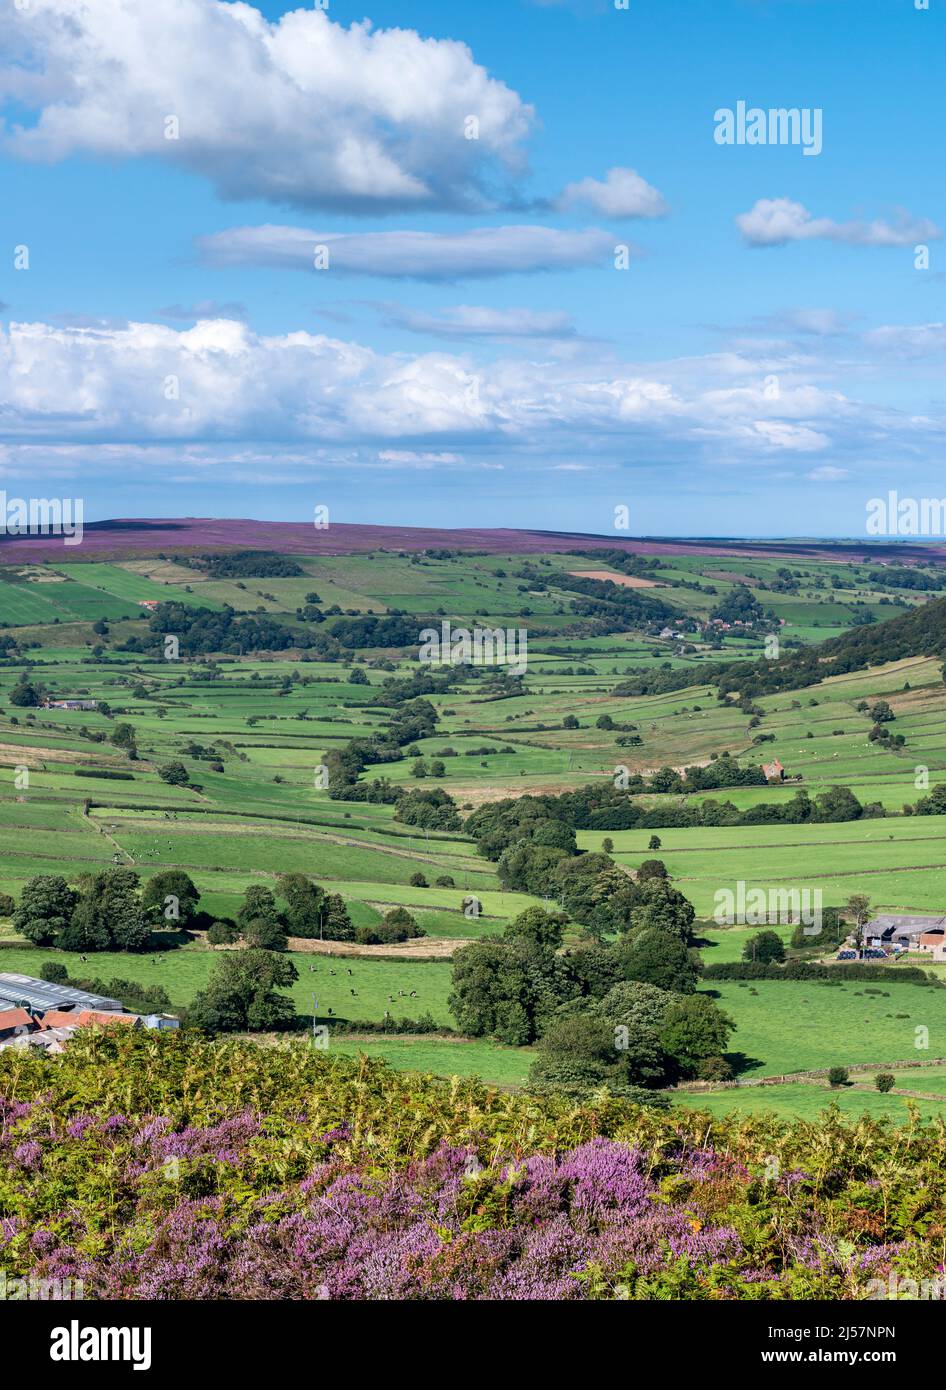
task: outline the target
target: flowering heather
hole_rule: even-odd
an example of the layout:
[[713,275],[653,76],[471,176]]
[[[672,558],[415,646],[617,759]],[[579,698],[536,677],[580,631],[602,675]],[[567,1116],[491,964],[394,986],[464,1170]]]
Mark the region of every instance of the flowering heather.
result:
[[[558,545],[586,549],[629,549],[636,553],[668,556],[694,554],[745,559],[745,546],[722,542],[624,540],[619,533],[606,538],[582,533],[500,528],[432,528],[338,523],[320,530],[309,522],[278,522],[254,519],[188,518],[169,519],[118,519],[84,525],[83,557],[103,559],[130,558],[145,554],[203,552],[239,549],[264,549],[282,554],[338,555],[374,552],[381,548],[408,552],[439,548],[494,554],[547,553],[553,536]],[[0,536],[5,563],[23,564],[62,558],[61,537],[34,534],[22,536]],[[832,542],[794,542],[789,545],[753,543],[752,554],[757,558],[772,557],[798,561],[802,557],[820,558],[838,553]],[[914,547],[901,542],[887,547],[875,543],[858,557],[873,562],[886,558],[929,561],[944,548],[930,542]],[[850,545],[840,553],[851,559]]]
[[368,1059],[332,1059],[299,1043],[276,1048],[196,1041],[183,1035],[87,1034],[57,1058],[15,1052],[0,1058],[0,1272],[10,1278],[80,1281],[87,1297],[113,1299],[495,1299],[863,1297],[871,1278],[936,1276],[946,1232],[946,1194],[939,1179],[946,1141],[940,1126],[895,1128],[866,1118],[848,1126],[833,1112],[816,1125],[763,1119],[716,1122],[705,1115],[640,1110],[604,1095],[590,1105],[504,1094],[480,1084],[397,1074]]

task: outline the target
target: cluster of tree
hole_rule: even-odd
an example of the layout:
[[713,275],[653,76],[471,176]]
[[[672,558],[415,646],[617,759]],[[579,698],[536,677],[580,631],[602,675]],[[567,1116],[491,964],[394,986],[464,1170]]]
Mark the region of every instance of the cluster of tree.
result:
[[217,555],[205,555],[198,558],[198,562],[211,578],[267,578],[300,577],[306,573],[298,563],[286,556],[270,552],[249,550]]
[[567,916],[532,907],[510,924],[502,938],[476,941],[455,955],[449,1004],[462,1031],[470,1036],[490,1036],[512,1045],[539,1043],[539,1056],[529,1077],[533,1085],[581,1096],[605,1084],[619,1094],[634,1095],[688,1076],[730,1073],[722,1055],[733,1024],[707,996],[695,994],[697,971],[692,952],[679,934],[654,924],[646,915],[609,946],[589,940],[574,949],[560,949]]
[[612,692],[617,697],[667,693],[692,686],[696,680],[748,698],[808,687],[830,677],[913,656],[946,657],[946,598],[939,599],[881,623],[855,625],[843,634],[816,645],[798,647],[775,660],[700,663],[699,667],[643,668],[634,669]]
[[9,698],[12,705],[22,708],[36,708],[41,704],[44,697],[44,687],[40,685],[35,685],[24,672],[11,689]]
[[528,795],[481,805],[468,816],[464,826],[465,832],[476,841],[478,852],[486,858],[497,862],[506,850],[520,842],[529,841],[536,845],[569,853],[577,853],[577,842],[574,828],[570,825],[557,797]]
[[394,820],[421,828],[451,831],[461,829],[461,819],[455,802],[451,796],[441,788],[427,789],[416,788],[407,792],[398,799],[394,813]]
[[386,614],[371,614],[338,617],[332,624],[332,636],[342,647],[354,649],[417,647],[419,641],[419,634],[426,627],[435,627],[439,629],[440,619],[436,617],[425,617],[393,611]]
[[295,1021],[295,1007],[291,999],[279,991],[292,985],[298,978],[298,972],[290,958],[265,949],[248,949],[223,955],[218,962],[206,988],[196,995],[186,1013],[186,1024],[213,1033],[252,1031],[278,1031],[292,1026]]
[[163,656],[166,636],[172,635],[178,640],[180,656],[191,658],[216,652],[242,656],[257,651],[284,651],[295,648],[316,652],[327,660],[337,658],[342,653],[338,645],[328,634],[289,627],[264,614],[239,614],[230,608],[217,612],[176,602],[161,604],[151,613],[146,634],[131,636],[119,650],[140,653],[157,658]]
[[399,906],[388,911],[378,924],[359,926],[355,932],[355,939],[359,944],[370,945],[390,945],[421,937],[426,934],[411,913]]
[[647,591],[619,584],[609,579],[603,580],[571,575],[560,570],[543,576],[545,586],[551,586],[581,596],[570,600],[570,609],[576,616],[594,619],[590,630],[597,635],[629,631],[682,620],[682,613]]
[[271,889],[261,885],[248,886],[235,921],[211,918],[200,909],[200,893],[187,872],[170,868],[148,878],[142,887],[135,871],[118,866],[78,877],[75,888],[59,875],[40,875],[25,884],[19,905],[10,904],[14,928],[36,945],[80,952],[148,949],[153,930],[208,928],[210,944],[230,944],[240,939],[254,948],[285,951],[288,937],[354,940],[355,931],[342,895],[327,892],[302,873],[284,874],[277,881],[281,907]]
[[190,775],[188,769],[182,762],[175,760],[157,767],[158,774],[162,781],[169,785],[178,786],[190,786]]
[[40,875],[29,880],[25,885],[13,918],[14,929],[37,946],[51,946],[75,952],[91,952],[111,950],[140,951],[148,948],[153,920],[139,895],[139,876],[132,870],[122,867],[111,867],[94,874],[80,875],[75,889],[60,875]]
[[659,558],[613,548],[604,549],[570,550],[567,554],[580,556],[595,562],[597,567],[605,565],[628,576],[647,578],[652,577],[655,572],[667,568]]
[[913,567],[894,566],[889,568],[870,570],[867,576],[868,581],[874,588],[888,588],[930,591],[938,591],[946,588],[946,575]]
[[904,806],[904,812],[908,814],[913,813],[923,815],[937,815],[946,814],[946,783],[941,783],[931,789],[928,796],[921,797],[912,807],[908,804]]
[[[729,801],[708,800],[688,804],[644,805],[609,783],[578,788],[557,796],[527,796],[485,804],[473,811],[463,827],[476,841],[479,854],[496,862],[511,848],[526,840],[549,849],[576,852],[576,829],[608,830],[673,828],[767,824],[837,823],[887,814],[881,803],[862,804],[849,787],[830,787],[812,799],[804,788],[799,788],[791,799],[780,803],[761,803],[741,810]],[[915,808],[923,813],[942,813],[946,808],[946,788],[940,796],[938,789]],[[647,790],[679,791],[669,779],[665,785],[655,773]]]
[[327,892],[304,873],[281,874],[277,882],[279,896],[286,906],[280,907],[273,891],[264,885],[251,885],[246,889],[235,922],[222,919],[212,924],[208,932],[208,939],[212,945],[232,944],[240,939],[250,948],[282,952],[288,948],[288,937],[345,941],[354,940],[355,930],[342,895]]
[[403,788],[393,788],[385,778],[366,783],[358,780],[368,766],[397,761],[404,757],[402,748],[434,734],[438,718],[436,710],[429,700],[421,697],[404,700],[395,704],[395,710],[385,730],[369,738],[352,739],[340,748],[331,750],[326,755],[329,795],[332,799],[353,800],[394,804],[404,793]]
[[761,604],[745,584],[736,584],[714,607],[709,614],[711,621],[716,619],[731,624],[739,622],[745,625],[754,625],[765,621],[766,613]]

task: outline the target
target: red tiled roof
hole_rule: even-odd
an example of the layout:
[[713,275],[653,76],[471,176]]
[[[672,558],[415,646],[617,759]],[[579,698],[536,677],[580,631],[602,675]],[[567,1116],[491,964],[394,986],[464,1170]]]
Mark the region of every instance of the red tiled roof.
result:
[[42,1028],[68,1026],[80,1026],[107,1025],[113,1023],[134,1024],[136,1016],[129,1014],[84,1009],[71,1011],[49,1010],[42,1017]]
[[22,1026],[29,1026],[33,1021],[31,1015],[25,1010],[20,1007],[0,1011],[0,1033]]

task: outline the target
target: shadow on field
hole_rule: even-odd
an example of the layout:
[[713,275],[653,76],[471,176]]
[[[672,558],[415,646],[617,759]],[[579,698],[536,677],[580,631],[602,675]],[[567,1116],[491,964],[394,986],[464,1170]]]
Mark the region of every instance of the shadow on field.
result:
[[753,1058],[742,1052],[724,1053],[725,1059],[732,1069],[734,1075],[739,1075],[756,1070],[764,1066],[764,1060]]

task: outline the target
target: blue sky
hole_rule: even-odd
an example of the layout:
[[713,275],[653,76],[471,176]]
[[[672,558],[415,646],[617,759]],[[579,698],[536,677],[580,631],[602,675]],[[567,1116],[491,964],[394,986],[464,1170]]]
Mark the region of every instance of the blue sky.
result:
[[[942,70],[946,0],[863,0],[630,0],[626,11],[604,0],[482,0],[475,4],[393,3],[239,7],[194,0],[46,0],[0,0],[0,304],[0,484],[9,494],[82,496],[87,516],[213,514],[304,520],[320,504],[338,521],[612,530],[615,507],[628,506],[632,534],[864,535],[866,500],[895,488],[902,496],[942,496],[946,266]],[[822,112],[823,150],[809,157],[798,144],[719,145],[714,115],[738,104]],[[311,268],[316,245],[329,248],[327,268]]]

